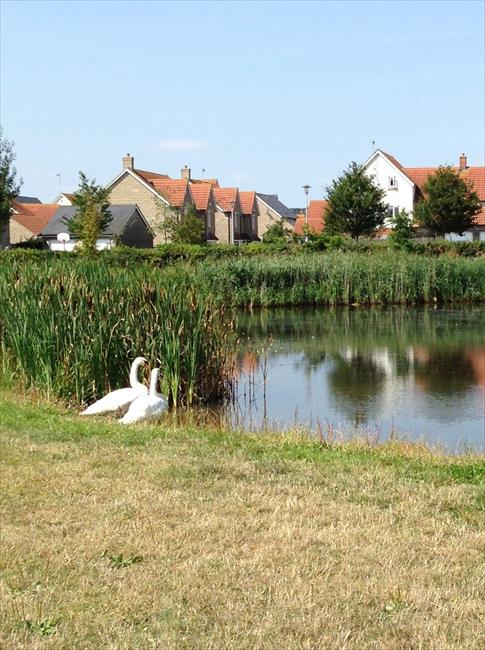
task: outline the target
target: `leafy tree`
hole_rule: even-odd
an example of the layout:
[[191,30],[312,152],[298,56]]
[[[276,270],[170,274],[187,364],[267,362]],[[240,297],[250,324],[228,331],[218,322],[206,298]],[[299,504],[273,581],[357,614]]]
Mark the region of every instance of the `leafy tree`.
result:
[[325,230],[330,234],[348,234],[357,239],[362,235],[372,235],[377,229],[383,225],[387,214],[387,209],[383,201],[384,191],[377,186],[372,178],[366,174],[364,168],[352,162],[346,171],[326,188],[328,200],[325,219]]
[[399,249],[410,250],[412,247],[412,242],[413,232],[412,219],[408,212],[404,209],[396,212],[392,219],[392,225],[393,229],[389,237],[390,242],[394,248]]
[[187,212],[182,214],[177,210],[164,205],[159,199],[155,199],[159,224],[158,229],[164,238],[165,242],[195,244],[199,244],[205,242],[205,224],[197,214],[195,207],[191,206]]
[[425,198],[416,204],[415,217],[420,225],[431,230],[436,234],[441,235],[452,232],[460,234],[474,225],[475,217],[482,208],[477,194],[472,190],[472,184],[463,179],[458,172],[449,166],[439,168],[437,172],[429,177],[423,187]]
[[90,254],[96,250],[96,243],[103,230],[108,226],[112,219],[109,209],[109,189],[96,185],[95,180],[89,180],[83,172],[79,172],[80,180],[79,187],[74,194],[73,203],[77,208],[75,216],[68,220],[67,224],[71,233],[80,239],[82,251]]
[[13,143],[4,138],[3,131],[0,127],[0,244],[1,244],[5,228],[8,228],[9,220],[12,208],[12,201],[18,196],[22,181],[16,181],[17,172],[14,163],[16,156],[13,147]]
[[268,228],[262,236],[262,241],[267,244],[280,243],[286,243],[290,241],[291,237],[291,230],[286,226],[281,219],[270,226]]
[[187,213],[180,215],[172,236],[172,241],[177,243],[198,244],[205,242],[205,225],[202,219],[197,214],[195,207],[191,206],[187,212]]

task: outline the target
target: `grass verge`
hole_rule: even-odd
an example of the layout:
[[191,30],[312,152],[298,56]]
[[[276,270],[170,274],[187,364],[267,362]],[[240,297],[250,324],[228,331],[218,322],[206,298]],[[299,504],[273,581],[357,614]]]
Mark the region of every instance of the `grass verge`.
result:
[[361,444],[340,447],[284,436],[254,436],[193,427],[145,426],[122,428],[106,420],[85,421],[55,405],[25,402],[5,393],[0,398],[0,431],[2,438],[2,619],[0,643],[3,648],[382,648],[483,648],[485,638],[483,629],[485,465],[483,456],[445,457],[411,445],[390,444],[373,450]]

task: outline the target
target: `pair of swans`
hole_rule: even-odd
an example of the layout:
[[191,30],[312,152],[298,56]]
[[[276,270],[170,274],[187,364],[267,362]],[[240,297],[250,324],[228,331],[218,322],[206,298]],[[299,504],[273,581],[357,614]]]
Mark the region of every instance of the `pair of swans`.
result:
[[167,409],[168,403],[165,397],[156,391],[160,372],[159,368],[152,369],[149,389],[137,379],[140,366],[148,362],[144,357],[137,357],[132,364],[130,372],[130,387],[116,390],[109,393],[83,411],[80,415],[100,415],[119,412],[125,414],[119,421],[124,424],[131,424],[156,418]]

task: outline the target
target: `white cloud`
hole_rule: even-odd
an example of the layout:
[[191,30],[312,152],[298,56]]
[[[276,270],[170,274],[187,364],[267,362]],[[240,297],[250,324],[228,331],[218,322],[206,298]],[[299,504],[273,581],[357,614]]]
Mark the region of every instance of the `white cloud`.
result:
[[189,151],[202,150],[207,148],[207,143],[201,140],[193,139],[167,139],[160,141],[159,146],[164,151]]

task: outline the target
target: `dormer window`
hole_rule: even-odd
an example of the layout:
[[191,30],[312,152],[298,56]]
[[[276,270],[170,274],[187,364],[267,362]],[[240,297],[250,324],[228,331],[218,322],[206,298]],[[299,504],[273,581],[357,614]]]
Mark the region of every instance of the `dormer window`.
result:
[[396,176],[389,176],[388,179],[388,189],[396,189],[397,191],[398,186],[398,182]]

